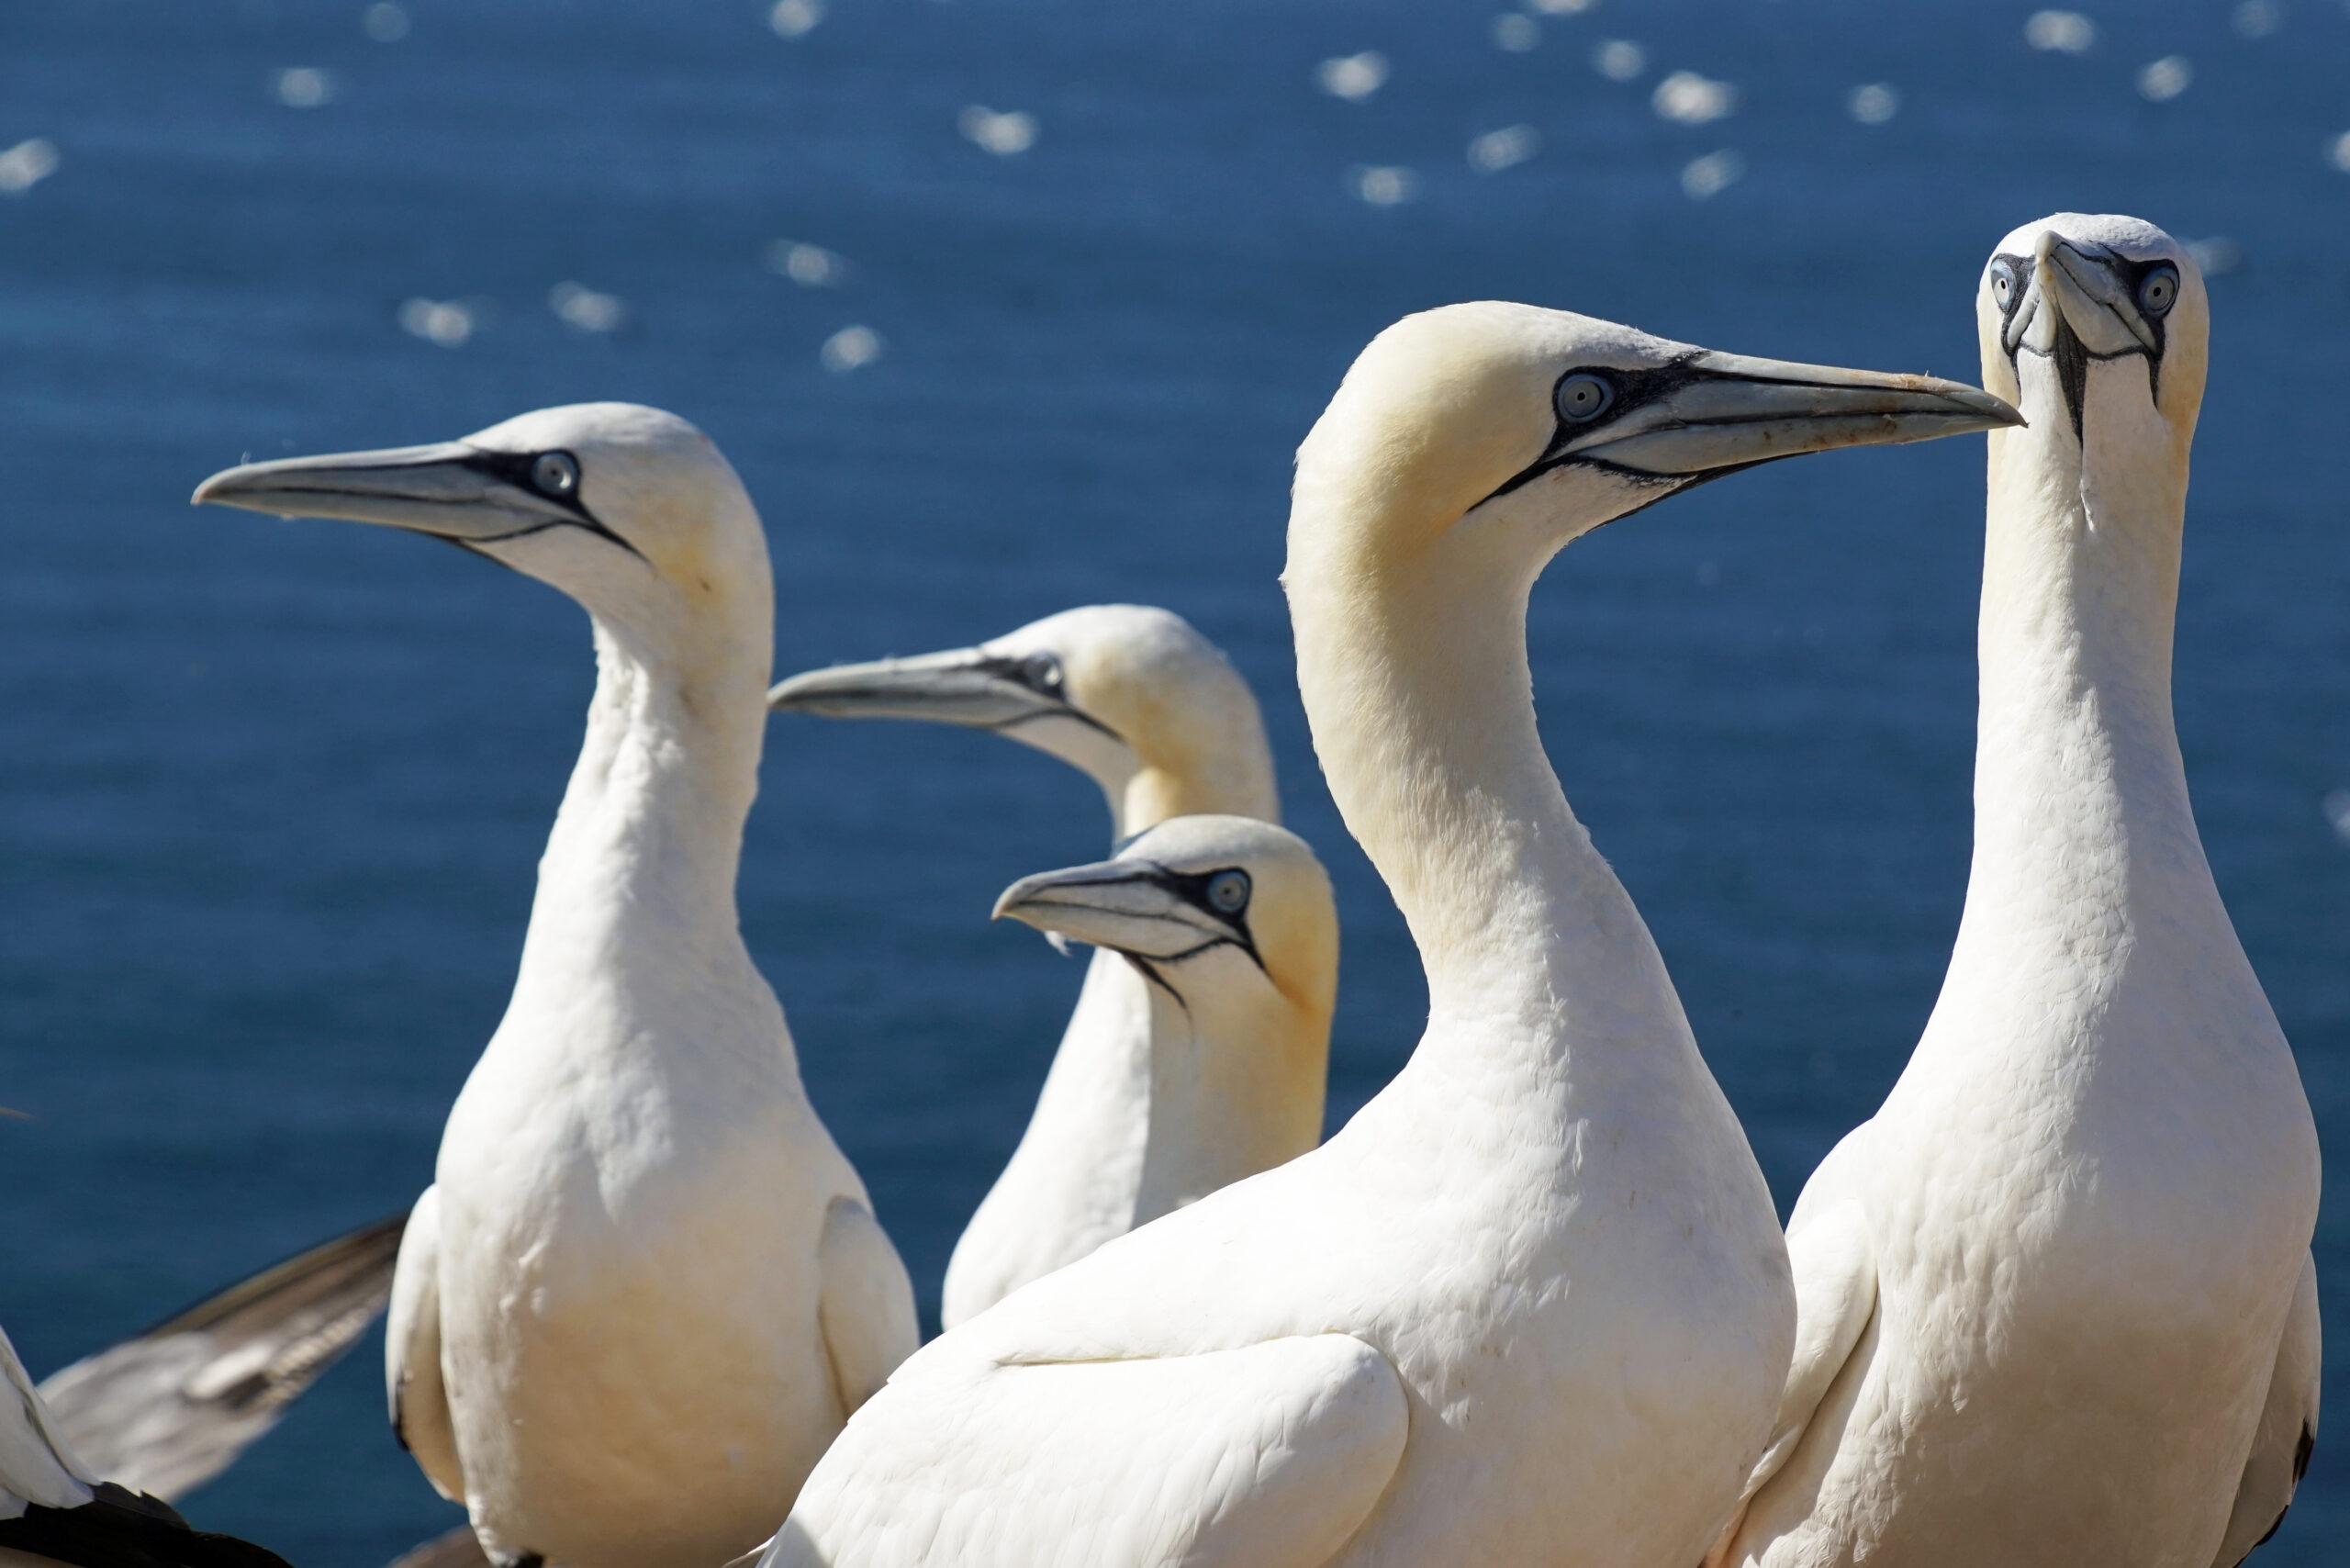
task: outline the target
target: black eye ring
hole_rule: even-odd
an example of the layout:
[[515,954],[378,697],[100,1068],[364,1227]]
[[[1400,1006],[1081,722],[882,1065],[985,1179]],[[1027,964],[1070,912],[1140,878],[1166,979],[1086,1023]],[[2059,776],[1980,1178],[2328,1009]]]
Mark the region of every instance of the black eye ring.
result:
[[1252,892],[1251,879],[1245,870],[1232,868],[1216,873],[1208,881],[1205,891],[1208,903],[1218,913],[1228,917],[1237,915],[1248,907]]
[[1616,392],[1612,384],[1602,376],[1588,371],[1578,371],[1562,377],[1554,392],[1554,408],[1561,421],[1577,424],[1587,423],[1606,411],[1615,401]]
[[1022,665],[1024,677],[1031,687],[1041,691],[1057,692],[1063,687],[1064,676],[1060,663],[1055,655],[1042,652],[1026,656]]
[[2165,263],[2149,270],[2137,285],[2136,299],[2140,308],[2149,316],[2159,318],[2166,314],[2176,302],[2179,292],[2180,277],[2177,268]]
[[530,471],[532,483],[544,494],[569,499],[577,494],[580,475],[578,463],[569,454],[558,451],[542,454],[532,462]]

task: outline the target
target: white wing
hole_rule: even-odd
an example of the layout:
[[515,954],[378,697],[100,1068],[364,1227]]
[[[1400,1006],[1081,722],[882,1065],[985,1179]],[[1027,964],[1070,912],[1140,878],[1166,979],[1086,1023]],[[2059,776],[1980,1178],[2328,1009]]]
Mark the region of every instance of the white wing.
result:
[[438,1187],[429,1187],[414,1204],[400,1245],[392,1286],[386,1338],[386,1382],[390,1419],[396,1436],[442,1496],[463,1503],[465,1494],[443,1379],[438,1282]]
[[2214,1560],[2214,1568],[2234,1568],[2280,1524],[2308,1462],[2317,1432],[2321,1385],[2322,1330],[2313,1258],[2305,1257],[2260,1420],[2221,1548]]
[[1784,1471],[1809,1431],[1824,1400],[1863,1341],[1877,1304],[1877,1276],[1864,1208],[1859,1197],[1847,1195],[1841,1177],[1863,1126],[1832,1150],[1807,1185],[1789,1224],[1787,1243],[1797,1303],[1796,1341],[1771,1441],[1749,1479],[1739,1506],[1705,1561],[1707,1568],[1740,1561],[1734,1547],[1751,1500]]
[[0,1331],[0,1520],[22,1518],[28,1504],[60,1509],[78,1507],[92,1501],[97,1478],[81,1462],[67,1441],[54,1429],[43,1403],[4,1331]]
[[1324,1334],[1192,1356],[1123,1361],[912,1367],[856,1416],[811,1478],[761,1568],[1310,1568],[1327,1562],[1369,1518],[1400,1463],[1409,1427],[1402,1382],[1380,1352],[1348,1335]]
[[219,1293],[153,1328],[55,1372],[39,1385],[55,1424],[96,1474],[168,1501],[185,1495],[219,1473],[280,1421],[287,1407],[364,1335],[386,1304],[405,1216],[394,1216],[309,1249]]
[[867,1206],[849,1198],[837,1196],[828,1207],[818,1251],[820,1281],[819,1324],[845,1417],[864,1405],[921,1342],[910,1277],[894,1248]]

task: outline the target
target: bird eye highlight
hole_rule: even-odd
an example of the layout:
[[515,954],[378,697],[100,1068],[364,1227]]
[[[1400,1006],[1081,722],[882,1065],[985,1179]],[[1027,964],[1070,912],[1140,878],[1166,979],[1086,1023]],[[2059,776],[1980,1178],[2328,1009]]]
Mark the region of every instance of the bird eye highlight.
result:
[[1235,868],[1217,873],[1207,882],[1206,896],[1210,906],[1218,913],[1228,916],[1237,915],[1246,908],[1251,896],[1251,881],[1247,872]]
[[1027,684],[1039,691],[1058,692],[1064,684],[1064,675],[1058,659],[1047,652],[1028,655],[1023,664],[1023,673]]
[[1615,399],[1615,389],[1607,380],[1595,374],[1584,372],[1568,375],[1561,381],[1554,395],[1555,410],[1562,420],[1576,423],[1588,422],[1607,409]]
[[2176,302],[2179,286],[2179,274],[2175,267],[2165,264],[2151,270],[2139,283],[2136,293],[2137,303],[2147,315],[2158,317],[2166,314]]
[[1989,281],[1996,302],[2004,309],[2012,305],[2016,295],[2019,282],[2014,267],[2009,263],[2003,260],[1995,263],[1990,269]]
[[566,453],[553,452],[541,454],[534,460],[531,470],[532,481],[542,492],[551,496],[568,498],[576,495],[580,478],[577,462]]

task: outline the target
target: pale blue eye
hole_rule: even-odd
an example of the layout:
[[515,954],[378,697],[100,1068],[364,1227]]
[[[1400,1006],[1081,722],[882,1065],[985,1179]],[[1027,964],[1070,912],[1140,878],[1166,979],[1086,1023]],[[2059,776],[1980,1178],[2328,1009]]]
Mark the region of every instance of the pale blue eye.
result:
[[1608,381],[1595,374],[1578,373],[1563,378],[1553,396],[1557,412],[1561,420],[1570,422],[1587,422],[1604,412],[1614,401],[1615,390]]
[[2137,290],[2137,300],[2141,309],[2150,316],[2159,317],[2165,314],[2176,302],[2179,286],[2179,276],[2176,268],[2165,264],[2151,270],[2140,282]]
[[1248,873],[1237,868],[1217,873],[1207,884],[1206,894],[1209,904],[1216,912],[1226,916],[1237,915],[1248,906],[1251,893],[1251,882]]
[[532,481],[543,494],[567,498],[576,493],[579,477],[578,465],[569,454],[558,451],[541,454],[533,463],[531,471]]

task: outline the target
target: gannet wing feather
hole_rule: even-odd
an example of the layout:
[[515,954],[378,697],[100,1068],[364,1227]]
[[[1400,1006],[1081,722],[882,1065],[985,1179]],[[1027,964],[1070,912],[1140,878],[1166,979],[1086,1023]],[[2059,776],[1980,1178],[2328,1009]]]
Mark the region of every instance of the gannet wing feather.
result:
[[438,1263],[438,1187],[429,1187],[413,1206],[398,1252],[386,1325],[386,1366],[390,1420],[396,1437],[443,1497],[462,1503],[465,1495],[442,1369]]
[[1732,1549],[1751,1503],[1788,1464],[1810,1429],[1831,1389],[1862,1346],[1877,1304],[1877,1275],[1864,1206],[1844,1178],[1858,1158],[1852,1151],[1868,1127],[1863,1124],[1831,1150],[1806,1186],[1788,1225],[1787,1245],[1797,1305],[1796,1342],[1770,1442],[1749,1477],[1737,1509],[1705,1562],[1707,1568],[1736,1561]]
[[363,1336],[384,1306],[406,1216],[397,1215],[316,1247],[215,1294],[140,1335],[55,1372],[39,1386],[57,1426],[98,1476],[167,1500],[184,1495],[226,1468],[281,1419],[286,1408]]
[[818,1249],[820,1276],[819,1325],[845,1418],[864,1405],[921,1342],[910,1277],[901,1258],[867,1206],[852,1198],[835,1197],[827,1209]]
[[57,1428],[5,1332],[0,1330],[0,1519],[21,1518],[28,1505],[55,1509],[72,1508],[91,1502],[97,1478]]
[[1352,1336],[1325,1333],[1188,1356],[1046,1363],[990,1362],[943,1372],[916,1362],[856,1416],[812,1475],[762,1568],[905,1568],[953,1564],[962,1568],[1312,1568],[1328,1561],[1370,1518],[1405,1450],[1409,1414],[1401,1380],[1381,1352]]
[[2321,1387],[2322,1331],[2314,1257],[2306,1257],[2288,1313],[2267,1395],[2221,1550],[2214,1559],[2213,1568],[2235,1568],[2280,1524],[2307,1465],[2317,1432]]

